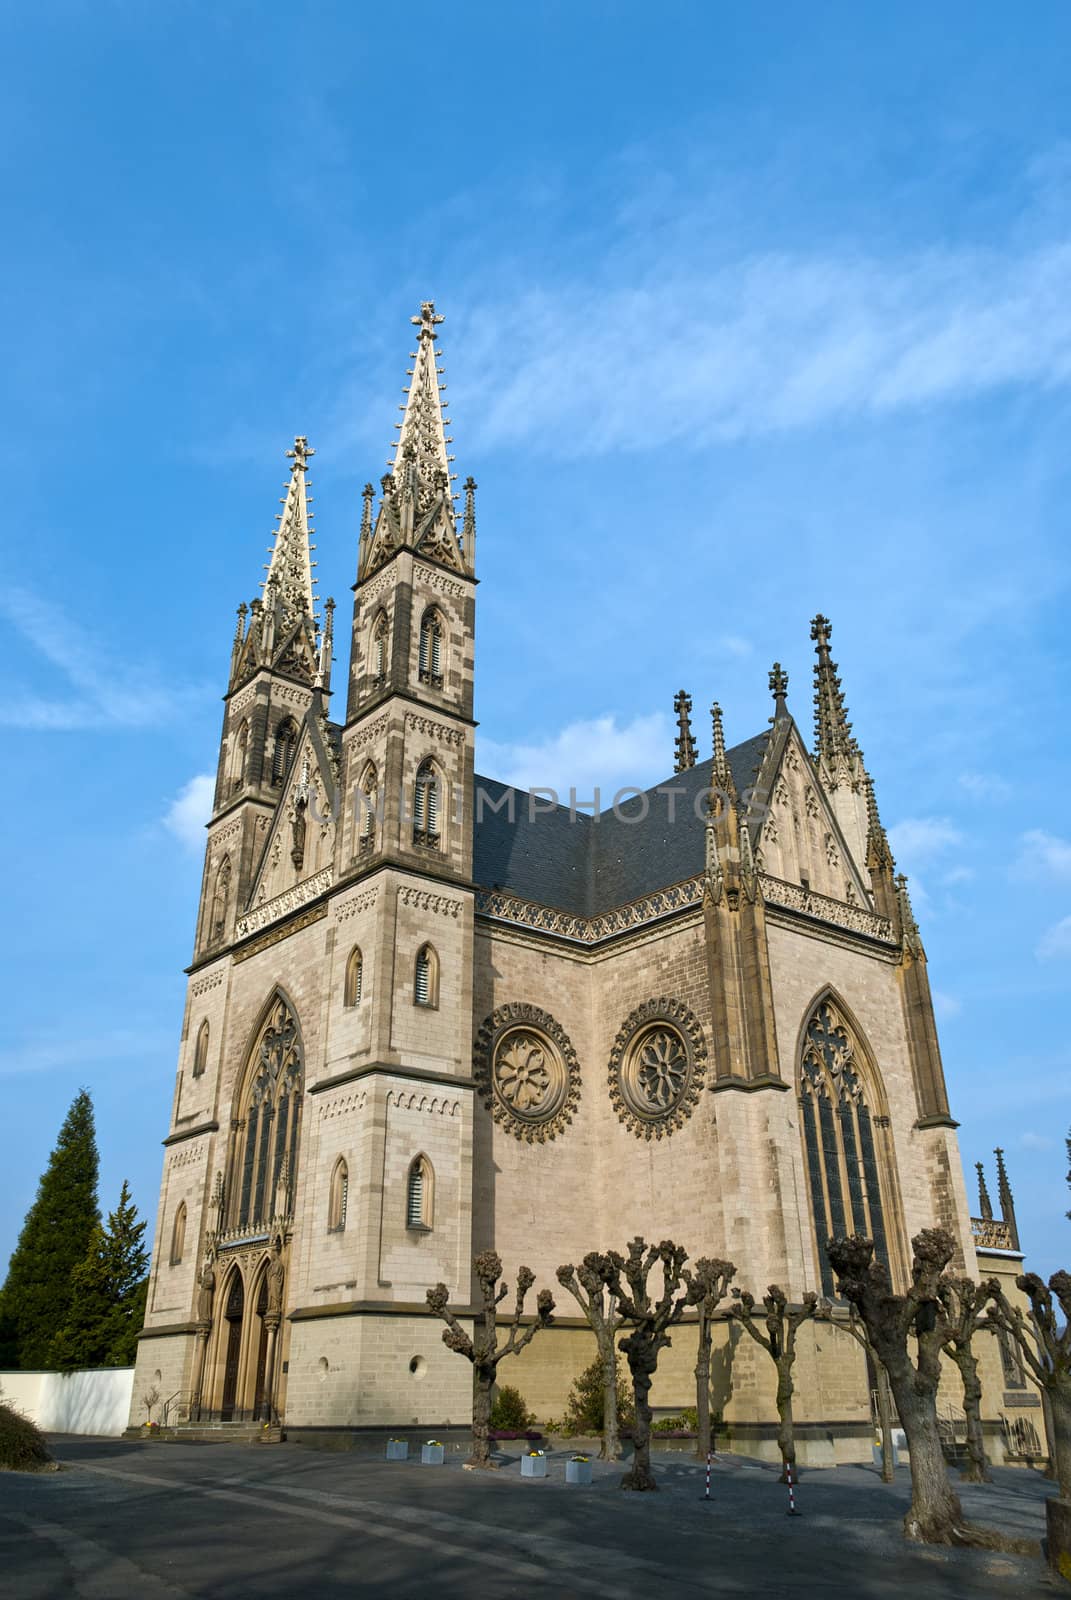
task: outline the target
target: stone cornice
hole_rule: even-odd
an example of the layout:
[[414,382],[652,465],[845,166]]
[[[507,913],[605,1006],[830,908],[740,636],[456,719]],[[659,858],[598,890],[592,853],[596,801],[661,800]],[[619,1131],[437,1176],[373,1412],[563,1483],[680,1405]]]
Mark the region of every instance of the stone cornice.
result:
[[331,887],[333,879],[332,869],[328,866],[236,919],[235,930],[235,942],[243,940],[260,931],[286,916],[301,909],[327,892]]
[[394,1066],[380,1062],[373,1062],[355,1066],[308,1085],[308,1095],[316,1095],[350,1082],[374,1075],[397,1078],[401,1080],[442,1085],[464,1089],[475,1088],[475,1079],[471,1076],[456,1075],[423,1068]]
[[166,1147],[172,1146],[207,1133],[218,1131],[220,1123],[216,1120],[209,1120],[191,1128],[173,1133],[164,1139],[161,1143]]

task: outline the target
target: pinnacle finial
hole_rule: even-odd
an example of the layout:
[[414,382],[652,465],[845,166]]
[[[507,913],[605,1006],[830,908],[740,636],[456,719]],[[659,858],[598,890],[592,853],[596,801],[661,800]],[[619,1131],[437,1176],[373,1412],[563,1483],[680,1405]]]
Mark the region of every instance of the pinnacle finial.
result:
[[811,637],[816,645],[817,660],[814,671],[815,741],[815,757],[823,769],[823,775],[829,787],[834,788],[844,781],[856,788],[861,777],[861,756],[849,721],[836,665],[832,660],[829,645],[833,624],[820,612],[811,623]]
[[435,329],[445,321],[443,315],[436,313],[434,301],[426,301],[421,304],[420,314],[411,318],[411,323],[419,329],[418,341],[437,340],[438,336]]
[[993,1220],[993,1215],[992,1203],[987,1189],[983,1164],[980,1162],[975,1163],[978,1180],[980,1215],[983,1220]]
[[307,471],[309,459],[317,452],[308,444],[307,436],[295,436],[294,447],[285,453],[292,462],[291,472]]
[[474,570],[475,562],[476,525],[475,506],[475,496],[478,485],[471,475],[466,478],[463,488],[465,497],[462,531],[462,545],[464,556],[470,570]]
[[786,698],[789,680],[788,676],[779,662],[775,662],[769,673],[769,689],[775,701],[775,716],[781,716],[787,714]]
[[713,752],[715,771],[724,765],[726,757],[722,709],[719,702],[715,701],[712,705],[711,709],[713,740]]
[[696,765],[696,748],[692,733],[690,716],[692,705],[691,698],[683,688],[675,695],[674,706],[678,721],[678,732],[675,742],[675,775],[692,768]]
[[1008,1226],[1015,1250],[1019,1250],[1019,1240],[1012,1193],[1005,1165],[1003,1148],[997,1147],[994,1151],[997,1161],[998,1192],[1002,1218]]
[[832,631],[832,624],[828,618],[820,613],[812,620],[811,629],[811,640],[817,643],[819,656],[824,650],[828,655],[829,643]]
[[863,766],[863,772],[867,817],[867,865],[869,869],[878,870],[886,867],[891,869],[895,864],[887,834],[880,818],[872,776]]

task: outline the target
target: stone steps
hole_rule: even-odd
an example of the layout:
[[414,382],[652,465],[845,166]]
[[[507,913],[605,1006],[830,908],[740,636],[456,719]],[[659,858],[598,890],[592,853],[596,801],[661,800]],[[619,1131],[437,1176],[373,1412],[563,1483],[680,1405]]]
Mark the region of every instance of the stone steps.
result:
[[150,1439],[155,1442],[276,1444],[282,1442],[285,1436],[281,1427],[277,1424],[266,1426],[260,1423],[242,1422],[190,1422],[147,1430],[140,1428],[128,1429],[124,1437],[135,1439]]

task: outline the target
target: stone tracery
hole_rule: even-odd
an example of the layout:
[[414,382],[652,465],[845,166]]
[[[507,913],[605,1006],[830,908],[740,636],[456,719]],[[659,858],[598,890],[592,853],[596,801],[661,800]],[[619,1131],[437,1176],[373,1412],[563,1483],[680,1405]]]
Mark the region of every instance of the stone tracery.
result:
[[705,1038],[697,1018],[682,1001],[663,998],[648,1001],[631,1013],[616,1036],[609,1063],[610,1096],[619,1118],[632,1132],[647,1139],[665,1137],[690,1117],[701,1090],[707,1052]]
[[519,1003],[501,1007],[487,1018],[477,1034],[474,1053],[474,1071],[479,1089],[495,1120],[520,1139],[544,1141],[556,1137],[570,1121],[579,1098],[579,1065],[570,1040],[556,1020],[535,1006]]

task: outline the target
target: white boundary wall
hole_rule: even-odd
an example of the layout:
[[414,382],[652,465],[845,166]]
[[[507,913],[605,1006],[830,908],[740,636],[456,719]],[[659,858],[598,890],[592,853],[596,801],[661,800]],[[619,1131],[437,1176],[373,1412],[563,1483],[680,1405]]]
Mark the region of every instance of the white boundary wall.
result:
[[134,1372],[133,1367],[74,1371],[70,1373],[42,1372],[0,1372],[0,1398],[34,1422],[44,1432],[96,1435],[120,1435],[127,1425],[131,1406]]

